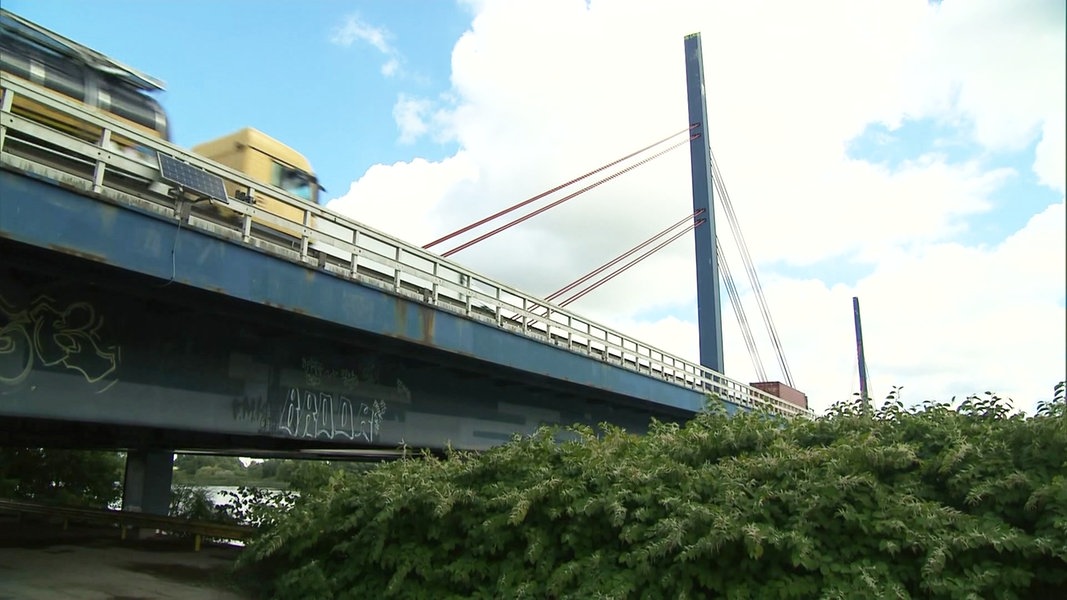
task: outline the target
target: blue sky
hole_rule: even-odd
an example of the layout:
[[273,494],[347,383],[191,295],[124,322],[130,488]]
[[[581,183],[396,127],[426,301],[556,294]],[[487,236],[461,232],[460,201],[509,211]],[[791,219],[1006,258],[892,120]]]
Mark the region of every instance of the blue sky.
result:
[[[248,125],[258,128],[306,154],[330,194],[343,194],[349,183],[374,163],[389,163],[420,156],[436,160],[455,151],[455,144],[401,143],[391,112],[399,94],[434,96],[449,91],[450,49],[470,23],[470,13],[453,3],[410,0],[363,2],[285,2],[278,0],[199,0],[177,1],[109,0],[5,0],[3,7],[166,82],[167,90],[158,96],[171,118],[173,142],[189,147]],[[389,30],[385,41],[396,54],[390,56],[363,39],[346,45],[331,40],[350,17]],[[382,76],[381,67],[392,58],[400,63],[394,76]]]
[[[850,297],[863,301],[867,356],[875,386],[901,385],[914,401],[995,389],[1031,405],[1065,375],[1064,127],[1064,3],[1060,0],[903,0],[872,4],[830,0],[815,6],[783,0],[760,3],[710,3],[700,0],[479,0],[449,1],[235,0],[5,0],[4,7],[167,82],[160,100],[170,114],[175,142],[188,147],[248,125],[261,129],[307,155],[327,189],[328,207],[418,244],[577,176],[686,125],[682,37],[697,30],[703,33],[711,138],[799,387],[821,408],[856,391]],[[455,258],[520,289],[549,294],[690,211],[687,155],[674,153]],[[576,311],[691,359],[697,357],[692,242],[686,239],[574,304]],[[753,371],[728,308],[723,314],[728,376],[747,381]],[[719,229],[735,276],[743,273],[723,218]],[[758,332],[767,366],[775,364],[763,332]],[[745,302],[752,302],[747,283],[738,281]]]

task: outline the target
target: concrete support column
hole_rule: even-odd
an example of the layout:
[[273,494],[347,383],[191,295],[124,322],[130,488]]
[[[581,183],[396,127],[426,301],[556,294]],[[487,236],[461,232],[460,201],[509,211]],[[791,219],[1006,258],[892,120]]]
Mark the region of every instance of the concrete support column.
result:
[[142,512],[166,516],[169,512],[173,471],[173,450],[152,449],[150,450],[132,450],[127,453],[124,480],[122,511]]

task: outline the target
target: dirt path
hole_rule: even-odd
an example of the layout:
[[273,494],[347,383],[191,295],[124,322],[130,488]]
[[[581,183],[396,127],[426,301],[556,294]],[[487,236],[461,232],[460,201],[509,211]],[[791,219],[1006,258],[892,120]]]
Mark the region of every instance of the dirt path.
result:
[[0,515],[0,600],[43,600],[48,599],[95,600],[199,599],[210,600],[248,600],[253,597],[238,591],[232,580],[231,568],[239,550],[231,546],[205,545],[201,552],[194,552],[192,540],[167,538],[121,541],[117,529],[72,526],[65,532],[60,525],[30,520],[19,521]]

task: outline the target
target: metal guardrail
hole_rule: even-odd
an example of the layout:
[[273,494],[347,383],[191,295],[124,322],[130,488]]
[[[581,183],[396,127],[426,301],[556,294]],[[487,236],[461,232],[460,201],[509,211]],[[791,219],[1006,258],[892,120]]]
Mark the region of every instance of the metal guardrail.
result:
[[256,528],[252,526],[184,518],[102,508],[90,508],[50,505],[25,501],[0,499],[0,511],[15,514],[20,517],[26,514],[30,514],[63,519],[64,530],[72,522],[114,526],[119,527],[121,538],[125,539],[130,528],[145,528],[173,533],[194,535],[194,551],[200,551],[203,537],[230,540],[245,540],[256,534]]
[[[0,167],[50,180],[85,195],[170,220],[181,220],[183,225],[357,282],[365,284],[599,360],[699,392],[711,393],[746,408],[760,408],[789,417],[810,416],[811,412],[707,368],[658,349],[509,286],[491,280],[456,263],[244,175],[159,138],[151,137],[107,114],[0,73]],[[252,199],[265,198],[285,206],[286,213],[302,215],[299,223],[240,200],[201,202],[164,184],[153,154],[165,153],[222,178]],[[11,111],[16,95],[78,122],[85,130],[72,133],[59,131]],[[148,154],[137,155],[128,150],[131,142]]]

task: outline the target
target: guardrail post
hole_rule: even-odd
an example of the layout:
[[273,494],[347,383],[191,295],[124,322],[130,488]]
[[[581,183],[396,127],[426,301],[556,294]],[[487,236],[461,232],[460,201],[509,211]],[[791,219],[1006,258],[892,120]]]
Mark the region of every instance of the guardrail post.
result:
[[439,285],[437,280],[439,277],[439,263],[435,261],[433,264],[433,268],[432,273],[434,277],[431,288],[431,296],[432,304],[436,306],[438,302]]
[[398,245],[394,254],[396,265],[394,268],[394,276],[393,280],[394,290],[399,293],[401,280],[401,268],[400,270],[402,248]]
[[303,209],[303,219],[302,217],[303,230],[301,236],[301,240],[300,257],[302,262],[307,260],[308,256],[309,238],[307,232],[310,225],[310,211]]
[[358,229],[353,229],[353,239],[352,243],[354,247],[353,250],[350,261],[351,276],[353,279],[358,277],[358,258],[360,250],[359,249],[359,241],[360,233]]
[[111,130],[108,128],[103,128],[99,144],[101,149],[98,153],[97,159],[94,167],[93,184],[93,192],[98,194],[103,191],[103,181],[106,167],[106,163],[103,157],[110,151],[109,148],[111,140]]
[[[0,90],[0,112],[5,113],[10,113],[14,95],[14,91],[4,88]],[[3,149],[6,136],[7,127],[0,121],[0,151],[4,150]]]

